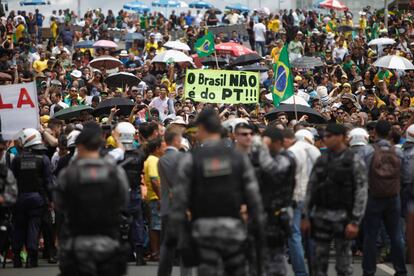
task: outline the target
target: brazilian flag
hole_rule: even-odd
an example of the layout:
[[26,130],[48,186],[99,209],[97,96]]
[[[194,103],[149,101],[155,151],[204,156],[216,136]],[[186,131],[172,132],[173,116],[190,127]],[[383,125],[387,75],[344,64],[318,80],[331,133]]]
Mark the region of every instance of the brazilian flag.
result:
[[293,78],[291,71],[287,46],[285,45],[282,49],[280,53],[278,61],[274,64],[275,80],[274,79],[273,94],[272,92],[274,105],[277,106],[283,101],[289,98],[294,95]]
[[206,35],[197,40],[194,46],[195,46],[195,49],[199,57],[206,57],[210,55],[215,52],[214,38],[213,34],[210,32],[209,31]]

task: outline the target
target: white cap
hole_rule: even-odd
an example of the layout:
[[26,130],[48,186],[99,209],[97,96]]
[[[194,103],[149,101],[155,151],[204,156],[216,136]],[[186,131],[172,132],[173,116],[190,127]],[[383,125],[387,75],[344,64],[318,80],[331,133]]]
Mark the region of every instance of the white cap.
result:
[[70,147],[74,147],[76,144],[76,140],[79,135],[82,132],[78,130],[73,130],[68,134],[67,139],[67,145],[68,149]]
[[82,74],[82,72],[78,70],[77,71],[76,69],[72,71],[70,75],[73,77],[77,78],[81,78]]
[[369,140],[369,135],[367,131],[365,129],[361,128],[353,128],[349,133],[349,143],[351,147],[354,146],[360,146],[367,145]]
[[411,142],[414,143],[414,124],[413,124],[409,126],[406,131],[406,140],[407,142]]
[[126,50],[122,50],[119,55],[119,56],[124,57],[125,57],[129,56],[127,51]]
[[174,118],[173,121],[169,124],[173,124],[182,125],[186,126],[187,124],[181,116],[176,116],[175,120]]
[[314,135],[309,130],[305,129],[301,129],[296,132],[295,135],[296,140],[301,141],[303,141],[313,145],[315,141],[314,140]]

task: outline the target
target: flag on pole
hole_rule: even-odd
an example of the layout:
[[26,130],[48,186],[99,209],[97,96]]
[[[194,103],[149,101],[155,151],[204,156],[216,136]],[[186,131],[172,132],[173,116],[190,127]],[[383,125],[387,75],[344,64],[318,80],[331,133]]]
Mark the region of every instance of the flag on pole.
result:
[[280,53],[278,61],[274,65],[274,71],[275,79],[273,89],[273,101],[275,106],[277,106],[283,101],[293,96],[294,94],[293,77],[291,71],[287,46],[285,45],[282,49]]
[[210,32],[207,33],[207,34],[196,41],[195,46],[196,51],[199,57],[206,57],[210,55],[215,52],[214,35]]

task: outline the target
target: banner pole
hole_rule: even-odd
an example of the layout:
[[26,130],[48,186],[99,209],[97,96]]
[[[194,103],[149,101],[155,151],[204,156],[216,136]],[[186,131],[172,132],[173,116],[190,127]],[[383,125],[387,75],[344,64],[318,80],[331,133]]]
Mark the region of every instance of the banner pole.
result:
[[294,108],[295,118],[297,122],[298,120],[297,108],[296,105],[295,94],[293,96]]
[[218,60],[217,55],[215,50],[214,53],[216,63],[217,69],[220,69],[218,62]]

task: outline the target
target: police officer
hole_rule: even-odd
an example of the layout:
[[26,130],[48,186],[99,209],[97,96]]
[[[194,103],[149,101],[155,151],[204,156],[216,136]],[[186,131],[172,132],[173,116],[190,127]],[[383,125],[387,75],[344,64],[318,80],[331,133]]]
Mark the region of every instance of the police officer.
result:
[[20,252],[25,244],[28,254],[28,261],[25,267],[34,267],[38,266],[38,244],[39,234],[42,217],[47,206],[52,209],[50,188],[52,184],[52,178],[51,163],[47,156],[43,154],[45,149],[42,143],[42,138],[40,133],[36,129],[28,128],[19,132],[18,139],[23,148],[21,154],[15,157],[12,162],[11,169],[17,181],[19,193],[17,202],[14,209],[13,220],[14,218],[14,228],[13,241],[14,267],[22,267],[22,262],[20,256]]
[[122,247],[119,241],[120,212],[128,206],[128,181],[125,172],[122,168],[115,166],[115,161],[110,162],[110,158],[101,158],[99,150],[102,144],[102,131],[100,126],[93,122],[85,123],[83,130],[76,139],[77,155],[76,159],[60,173],[54,195],[57,209],[62,212],[65,219],[67,237],[61,240],[60,259],[61,276],[72,275],[80,276],[85,275],[125,275],[128,249]]
[[346,146],[346,129],[343,125],[335,124],[328,124],[324,139],[328,150],[319,157],[315,164],[310,177],[302,225],[302,229],[305,233],[310,230],[315,241],[315,260],[313,266],[314,273],[318,276],[327,275],[329,257],[330,243],[334,238],[336,249],[336,269],[338,275],[352,275],[352,265],[351,240],[357,236],[360,223],[367,203],[367,178],[365,166],[361,158]]
[[18,192],[17,191],[17,185],[16,180],[13,174],[5,163],[4,164],[0,163],[0,254],[6,251],[10,245],[11,231],[12,227],[10,219],[11,218],[10,214],[9,209],[16,201]]
[[360,156],[366,166],[368,166],[368,162],[369,156],[373,155],[374,149],[370,144],[369,146],[369,134],[365,129],[361,128],[355,128],[350,131],[348,135],[349,141],[349,145],[352,151]]
[[144,223],[142,206],[141,187],[141,179],[145,158],[145,153],[140,149],[133,148],[134,137],[136,133],[136,129],[131,123],[125,122],[121,122],[116,127],[116,132],[119,133],[119,140],[123,145],[125,149],[124,159],[121,165],[125,169],[129,184],[129,205],[127,211],[128,216],[131,218],[129,235],[136,257],[136,265],[145,265],[143,243],[144,245]]
[[285,256],[285,248],[287,240],[291,233],[291,225],[293,214],[293,193],[295,185],[295,161],[290,152],[284,150],[283,146],[284,138],[281,130],[270,125],[263,133],[263,143],[267,146],[260,149],[259,162],[262,173],[262,181],[260,181],[260,191],[262,196],[266,219],[266,228],[265,228],[267,251],[265,257],[265,269],[267,275],[279,275],[283,276],[287,274],[287,264]]
[[[221,130],[220,120],[214,110],[206,108],[200,113],[196,121],[198,128],[198,138],[202,144],[191,153],[182,158],[178,171],[178,181],[172,192],[173,201],[170,216],[170,224],[166,234],[167,244],[173,245],[178,239],[177,229],[182,229],[187,219],[186,210],[191,213],[192,226],[191,233],[198,248],[199,259],[198,276],[219,275],[221,270],[220,263],[224,266],[225,273],[229,276],[236,275],[240,276],[247,275],[245,255],[243,248],[246,238],[246,230],[240,214],[240,209],[243,204],[247,205],[249,216],[258,225],[259,233],[263,232],[263,209],[257,181],[252,167],[247,157],[233,148],[225,146],[220,136]],[[259,234],[258,239],[263,237]]]

